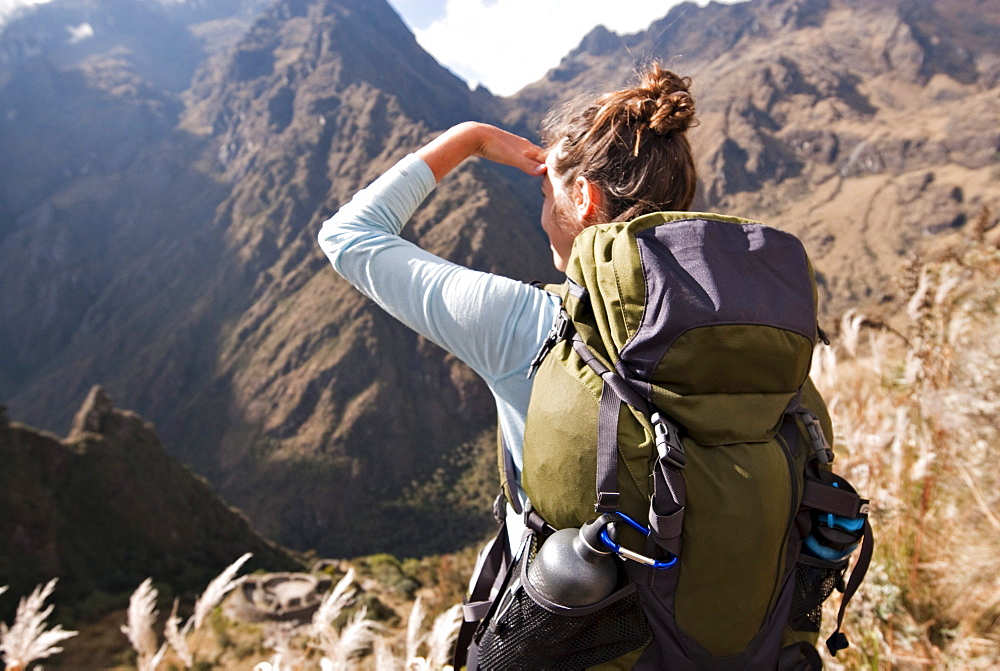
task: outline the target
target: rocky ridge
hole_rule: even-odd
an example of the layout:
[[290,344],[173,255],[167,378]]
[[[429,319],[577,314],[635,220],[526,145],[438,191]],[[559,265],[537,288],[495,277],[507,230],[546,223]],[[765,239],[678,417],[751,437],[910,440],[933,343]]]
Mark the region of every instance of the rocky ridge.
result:
[[[871,3],[845,0],[756,0],[741,4],[678,5],[646,31],[622,37],[599,27],[542,80],[507,100],[472,91],[423,52],[397,16],[382,1],[326,0],[196,4],[59,0],[38,7],[29,31],[22,20],[4,27],[0,45],[0,157],[0,192],[0,336],[0,398],[31,423],[64,431],[73,409],[96,381],[155,421],[170,452],[204,475],[268,537],[335,556],[386,550],[407,556],[457,547],[486,532],[492,473],[492,399],[470,370],[406,330],[338,279],[314,244],[317,228],[339,205],[397,160],[455,121],[476,117],[532,133],[548,108],[587,91],[603,90],[627,81],[638,62],[656,57],[692,77],[703,123],[692,134],[703,180],[697,207],[762,219],[801,235],[818,270],[826,319],[869,301],[894,305],[893,273],[906,256],[969,227],[993,228],[1000,210],[997,180],[1000,17],[993,3],[964,0]],[[459,263],[524,279],[553,279],[537,221],[537,185],[516,174],[474,161],[440,185],[405,232],[424,247]],[[190,57],[166,65],[166,42],[141,32],[149,18],[106,28],[123,3],[135,17],[157,17]],[[65,28],[87,23],[92,37],[67,45]]]
[[[19,398],[50,423],[95,374],[113,390],[130,390],[129,401],[155,418],[173,452],[211,479],[227,499],[246,511],[264,533],[299,547],[317,547],[332,554],[393,548],[402,539],[416,553],[479,537],[490,515],[475,493],[461,493],[457,506],[442,502],[457,477],[484,454],[494,417],[488,395],[469,370],[400,326],[337,278],[314,241],[320,222],[363,185],[453,121],[482,115],[477,96],[423,52],[396,16],[382,2],[274,2],[231,50],[210,56],[183,97],[184,111],[150,156],[154,168],[182,148],[189,159],[152,188],[140,177],[141,210],[121,209],[122,199],[138,195],[135,182],[114,172],[122,187],[98,195],[74,181],[56,186],[46,205],[74,193],[96,201],[94,218],[110,214],[107,240],[93,240],[76,206],[54,211],[48,225],[26,223],[49,210],[26,206],[7,245],[33,251],[10,268],[10,278],[34,274],[39,284],[4,297],[12,313],[27,314],[39,300],[53,305],[51,325],[31,320],[4,325],[16,359],[5,369]],[[544,276],[546,253],[524,179],[487,165],[470,165],[437,190],[407,232],[431,250],[465,264],[529,279]],[[95,257],[103,241],[124,253],[107,257],[122,264],[101,283],[80,267],[105,268]],[[119,168],[126,176],[145,175],[146,157],[137,155]],[[61,256],[51,245],[60,236],[73,235]],[[50,349],[28,344],[58,334]],[[48,274],[30,267],[49,263]],[[407,65],[388,70],[386,61]]]
[[[166,454],[151,425],[134,413],[114,408],[105,390],[94,387],[77,413],[68,436],[64,439],[0,417],[0,508],[5,512],[0,519],[0,573],[14,595],[28,593],[36,585],[59,576],[60,603],[67,609],[62,615],[86,619],[127,602],[128,595],[148,576],[171,581],[178,594],[201,590],[217,574],[245,552],[254,552],[253,567],[295,571],[304,565],[295,555],[256,534],[242,514],[223,503],[206,482]],[[9,622],[16,602],[13,596],[3,600],[2,620]]]
[[931,238],[956,231],[983,214],[992,228],[1000,215],[1000,194],[995,187],[1000,140],[1000,10],[993,4],[976,0],[866,2],[844,0],[752,1],[731,6],[680,4],[644,32],[621,37],[599,26],[542,79],[507,100],[509,124],[537,125],[545,110],[572,98],[626,82],[640,63],[655,59],[692,78],[702,123],[691,132],[702,180],[696,207],[763,220],[802,236],[820,274],[823,308],[829,317],[869,301],[891,300],[895,292],[891,277],[902,262]]

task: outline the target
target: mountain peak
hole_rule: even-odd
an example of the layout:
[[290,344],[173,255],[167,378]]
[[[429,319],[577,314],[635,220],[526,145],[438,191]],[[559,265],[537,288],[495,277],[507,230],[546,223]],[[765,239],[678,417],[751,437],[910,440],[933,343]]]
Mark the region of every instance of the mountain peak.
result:
[[107,420],[114,410],[111,398],[101,386],[94,386],[87,395],[82,405],[74,417],[67,440],[77,440],[85,433],[103,434],[106,427]]

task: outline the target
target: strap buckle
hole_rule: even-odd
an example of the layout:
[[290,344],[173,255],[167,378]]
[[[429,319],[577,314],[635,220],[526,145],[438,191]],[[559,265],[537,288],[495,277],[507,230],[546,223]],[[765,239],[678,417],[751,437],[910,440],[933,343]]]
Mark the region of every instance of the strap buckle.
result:
[[817,418],[812,412],[807,410],[798,412],[806,429],[815,452],[820,463],[825,465],[833,463],[834,459],[834,453],[827,442]]
[[560,309],[560,312],[545,338],[539,350],[530,363],[527,375],[527,379],[532,379],[545,358],[558,342],[567,339],[570,329],[572,325],[572,321],[565,309]]
[[651,419],[654,428],[655,444],[659,457],[677,469],[684,469],[686,465],[686,458],[677,427],[671,422],[665,418],[657,411],[652,414]]

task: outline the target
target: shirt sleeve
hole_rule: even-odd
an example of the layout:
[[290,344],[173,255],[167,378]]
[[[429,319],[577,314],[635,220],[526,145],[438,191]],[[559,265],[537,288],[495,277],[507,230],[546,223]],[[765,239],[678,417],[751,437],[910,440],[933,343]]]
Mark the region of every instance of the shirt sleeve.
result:
[[318,240],[337,272],[397,319],[464,361],[492,386],[504,377],[524,372],[551,325],[553,310],[559,300],[540,289],[511,279],[466,268],[440,258],[399,237],[404,224],[435,187],[434,175],[423,160],[411,154],[358,194],[323,225]]

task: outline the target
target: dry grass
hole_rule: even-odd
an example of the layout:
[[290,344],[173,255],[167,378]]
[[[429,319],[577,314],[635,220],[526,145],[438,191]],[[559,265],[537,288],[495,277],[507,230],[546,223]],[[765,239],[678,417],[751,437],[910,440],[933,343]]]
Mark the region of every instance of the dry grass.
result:
[[[834,346],[817,349],[812,376],[828,401],[837,431],[837,470],[872,500],[871,519],[876,535],[876,552],[869,574],[848,610],[844,628],[853,644],[836,658],[825,657],[829,669],[988,669],[1000,667],[1000,473],[993,453],[1000,443],[1000,325],[1000,252],[993,245],[970,241],[931,262],[912,261],[897,278],[909,301],[890,326],[874,323],[856,311],[844,314]],[[153,631],[157,595],[149,580],[140,585],[131,601],[127,625],[122,629],[137,651],[137,668],[154,670],[160,661],[188,669],[203,661],[218,668],[299,669],[385,669],[420,670],[445,668],[458,621],[457,608],[448,609],[428,626],[424,598],[417,598],[399,632],[365,620],[365,608],[357,607],[355,575],[351,570],[325,598],[311,623],[278,625],[236,633],[241,626],[219,617],[218,602],[237,585],[244,555],[208,586],[185,624],[177,614],[176,602],[163,630],[169,649],[166,659]],[[23,600],[13,627],[0,624],[0,645],[8,668],[27,668],[32,661],[59,652],[55,644],[74,633],[44,624],[53,607],[42,608],[54,585],[54,580]],[[442,558],[433,599],[452,598],[461,588],[465,572],[449,573]],[[826,604],[824,635],[829,634],[839,603],[835,597]],[[200,641],[205,622],[216,628],[215,640]],[[241,654],[226,648],[243,645]]]
[[[846,630],[853,645],[836,660],[826,658],[831,668],[922,668],[945,669],[996,668],[1000,663],[1000,479],[993,450],[998,446],[1000,399],[1000,342],[995,335],[1000,327],[1000,254],[993,246],[971,241],[941,259],[927,263],[912,261],[898,277],[910,298],[897,330],[867,328],[861,315],[845,314],[834,350],[817,352],[814,379],[829,402],[837,431],[837,469],[872,499],[872,523],[876,536],[875,559],[866,581],[848,610]],[[836,600],[827,604],[826,623],[834,621]]]
[[121,628],[136,654],[136,667],[138,671],[155,671],[168,655],[173,667],[193,668],[202,642],[204,625],[212,613],[227,594],[241,584],[242,578],[235,577],[240,568],[253,555],[245,553],[213,579],[196,601],[191,617],[181,627],[181,618],[177,615],[178,603],[175,599],[171,613],[164,625],[164,642],[160,645],[154,629],[158,615],[156,604],[159,594],[152,584],[152,579],[148,578],[131,594],[126,625]]
[[121,627],[122,632],[126,635],[137,654],[137,665],[138,671],[154,671],[162,659],[166,649],[166,644],[157,647],[157,638],[153,627],[159,612],[155,609],[158,591],[152,587],[152,578],[147,578],[131,596],[128,611],[128,624]]
[[[426,611],[419,597],[413,602],[404,642],[400,634],[381,623],[367,618],[367,607],[358,605],[359,589],[354,570],[350,569],[322,600],[310,623],[284,622],[249,628],[226,619],[217,608],[223,597],[241,581],[235,574],[246,559],[245,555],[228,568],[208,586],[196,603],[193,614],[182,627],[176,603],[164,626],[165,643],[158,648],[155,631],[157,591],[148,579],[138,587],[131,599],[127,625],[122,627],[136,654],[135,667],[140,671],[153,671],[162,662],[171,668],[192,668],[208,664],[213,668],[252,668],[256,671],[298,671],[309,669],[340,671],[359,669],[390,669],[422,671],[447,668],[452,646],[461,621],[460,606],[454,606],[437,617],[429,627],[425,626]],[[217,636],[202,638],[202,629],[214,629]],[[255,639],[249,646],[247,637]]]
[[[53,579],[43,586],[39,585],[29,596],[20,600],[16,613],[14,622],[10,627],[0,621],[0,651],[7,671],[21,671],[37,660],[46,658],[62,651],[58,644],[63,640],[77,635],[76,631],[66,631],[59,625],[49,628],[47,620],[53,609],[53,605],[45,606],[45,602],[54,590],[57,579]],[[3,587],[0,592],[6,591],[7,587]]]

